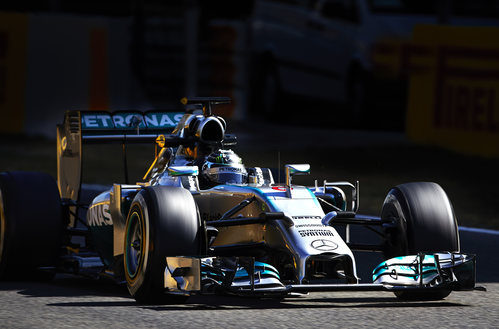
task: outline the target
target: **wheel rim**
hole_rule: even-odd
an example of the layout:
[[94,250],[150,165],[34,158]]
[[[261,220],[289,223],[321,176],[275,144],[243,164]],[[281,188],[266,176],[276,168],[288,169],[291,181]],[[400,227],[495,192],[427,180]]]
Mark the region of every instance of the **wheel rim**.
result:
[[387,226],[384,230],[386,242],[386,245],[384,254],[387,259],[408,254],[408,244],[406,230],[405,219],[400,216],[404,216],[397,209],[396,203],[398,202],[393,195],[389,194],[390,202],[385,201],[383,207],[381,216],[384,221],[395,223],[394,227]]
[[141,268],[143,263],[144,249],[145,238],[144,237],[144,230],[142,216],[136,211],[134,211],[129,218],[126,234],[125,251],[125,256],[126,268],[127,274],[130,279],[134,279],[137,275]]

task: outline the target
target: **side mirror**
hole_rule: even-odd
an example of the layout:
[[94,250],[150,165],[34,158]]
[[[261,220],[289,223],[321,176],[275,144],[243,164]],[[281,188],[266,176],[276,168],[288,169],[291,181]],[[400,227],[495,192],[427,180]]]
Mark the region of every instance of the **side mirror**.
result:
[[310,165],[308,164],[287,164],[285,166],[286,182],[286,186],[291,187],[291,184],[292,176],[297,175],[306,175],[310,174]]
[[197,166],[172,166],[167,168],[168,172],[169,175],[174,177],[183,176],[198,176],[199,170]]

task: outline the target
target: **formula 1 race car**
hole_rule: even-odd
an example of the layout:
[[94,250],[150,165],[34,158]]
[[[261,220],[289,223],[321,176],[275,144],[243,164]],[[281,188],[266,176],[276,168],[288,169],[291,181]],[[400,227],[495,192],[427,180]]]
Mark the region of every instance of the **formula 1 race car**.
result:
[[[282,298],[293,294],[317,291],[389,291],[404,299],[433,300],[445,298],[452,290],[475,290],[475,255],[461,254],[457,223],[452,206],[444,190],[435,183],[421,182],[398,185],[389,191],[379,217],[359,215],[359,182],[328,182],[310,187],[292,184],[293,176],[309,174],[310,166],[306,164],[289,164],[284,166],[285,184],[276,184],[269,168],[246,168],[241,159],[231,148],[237,141],[236,137],[226,133],[226,121],[212,113],[213,105],[229,103],[228,97],[182,99],[187,113],[157,112],[67,112],[63,124],[57,127],[58,177],[57,185],[47,174],[19,172],[0,173],[0,278],[50,278],[57,272],[113,277],[117,282],[126,281],[130,293],[139,303],[181,302],[190,295],[198,293],[221,293]],[[90,205],[80,202],[83,145],[89,143],[155,143],[159,150],[143,180],[135,185],[114,184],[111,189],[96,196]],[[353,250],[382,252],[386,260],[373,269],[373,283],[359,283]],[[381,238],[378,244],[351,244],[349,228],[355,225],[374,229]],[[334,228],[346,226],[344,238]],[[80,217],[86,211],[86,219]]]

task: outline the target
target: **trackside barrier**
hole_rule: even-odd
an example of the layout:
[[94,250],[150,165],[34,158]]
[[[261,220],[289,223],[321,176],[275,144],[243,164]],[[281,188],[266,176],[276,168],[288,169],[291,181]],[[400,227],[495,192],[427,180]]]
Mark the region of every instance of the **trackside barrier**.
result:
[[0,125],[0,133],[20,133],[23,129],[25,118],[24,110],[25,106],[26,65],[28,42],[28,16],[25,14],[0,12],[0,112],[1,116]]
[[408,67],[410,79],[410,86],[407,115],[407,133],[409,138],[416,142],[437,145],[466,154],[486,156],[499,156],[499,37],[499,28],[491,27],[463,27],[423,25],[415,27],[412,41],[409,46]]

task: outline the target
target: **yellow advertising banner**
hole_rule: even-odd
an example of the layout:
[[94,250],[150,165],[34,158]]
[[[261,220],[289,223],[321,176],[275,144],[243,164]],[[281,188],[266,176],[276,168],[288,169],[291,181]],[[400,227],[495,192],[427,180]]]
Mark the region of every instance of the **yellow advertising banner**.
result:
[[410,85],[407,118],[407,133],[410,139],[418,142],[438,145],[467,154],[487,156],[499,156],[499,37],[499,28],[491,27],[461,27],[424,25],[415,27],[409,60]]
[[0,112],[1,116],[0,125],[0,133],[22,133],[24,124],[24,113],[26,81],[26,70],[28,27],[28,16],[25,14],[0,12]]

